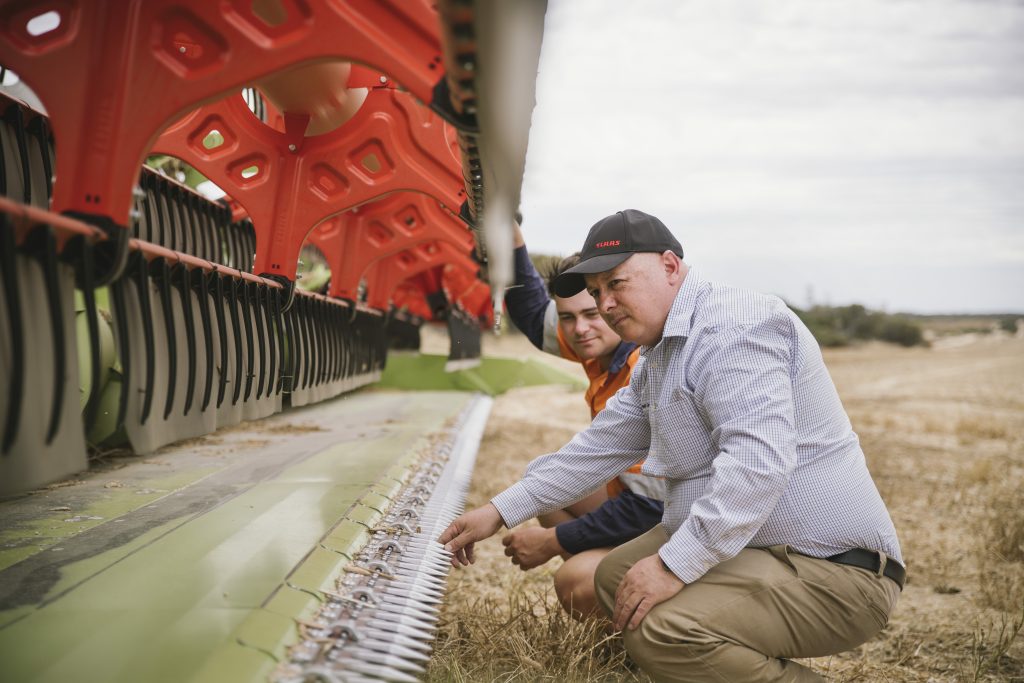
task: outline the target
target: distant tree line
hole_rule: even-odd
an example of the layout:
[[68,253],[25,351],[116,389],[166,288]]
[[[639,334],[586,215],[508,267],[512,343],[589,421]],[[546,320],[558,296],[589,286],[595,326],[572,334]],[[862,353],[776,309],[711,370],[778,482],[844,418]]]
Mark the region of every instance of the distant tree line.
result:
[[[827,306],[815,306],[806,310],[787,304],[808,327],[822,347],[841,347],[862,341],[879,340],[908,347],[927,344],[921,325],[905,316],[895,315],[869,310],[858,304],[837,307]],[[531,254],[531,258],[540,274],[546,277],[562,258],[543,254]]]
[[927,344],[921,325],[904,316],[888,314],[876,311],[871,311],[859,304],[844,306],[815,306],[806,310],[790,305],[790,307],[808,327],[822,347],[841,347],[860,341],[879,340],[907,347]]

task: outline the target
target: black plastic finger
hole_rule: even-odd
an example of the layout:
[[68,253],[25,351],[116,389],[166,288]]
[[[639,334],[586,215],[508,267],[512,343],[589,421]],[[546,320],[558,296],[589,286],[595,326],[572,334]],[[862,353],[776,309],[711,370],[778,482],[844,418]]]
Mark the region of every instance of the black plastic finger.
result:
[[[85,236],[77,235],[69,240],[61,257],[72,262],[76,273],[76,286],[81,290],[85,307],[90,365],[90,389],[84,412],[84,422],[87,434],[92,427],[95,421],[100,385],[101,368],[98,314],[96,306],[93,245]],[[79,368],[80,374],[84,370]]]
[[224,315],[225,291],[221,274],[214,272],[207,275],[213,287],[214,308],[218,330],[218,338],[220,365],[216,407],[220,408],[223,403],[227,384],[228,358],[228,347],[227,342],[228,332]]
[[32,200],[31,185],[31,175],[29,163],[26,133],[24,125],[24,115],[22,109],[19,105],[11,103],[2,116],[10,125],[14,133],[23,183],[22,203],[31,204]]
[[128,281],[124,278],[119,278],[110,285],[110,292],[115,321],[115,332],[118,341],[117,345],[120,352],[120,359],[122,382],[122,389],[120,395],[115,429],[120,429],[125,422],[130,391],[132,374],[129,327],[127,323],[126,287]]
[[235,349],[235,368],[234,385],[232,399],[232,405],[236,405],[240,399],[243,382],[243,368],[245,361],[243,354],[242,339],[241,309],[240,292],[244,287],[243,283],[231,277],[227,282],[229,297],[229,308],[232,324],[232,332]]
[[250,301],[254,315],[259,363],[258,374],[255,378],[256,390],[256,400],[262,398],[267,368],[266,347],[266,331],[263,323],[264,315],[263,304],[264,298],[261,291],[262,285],[252,282],[248,285],[250,293]]
[[54,366],[52,401],[45,441],[47,445],[51,443],[59,429],[64,399],[66,367],[66,344],[58,268],[56,236],[52,226],[40,225],[31,230],[25,242],[26,251],[39,261],[42,266],[46,298],[54,350],[53,356]]
[[241,313],[245,329],[246,353],[247,362],[246,367],[244,400],[248,402],[252,393],[252,387],[254,376],[254,348],[250,294],[250,290],[247,282],[243,281],[240,284]]
[[276,326],[277,322],[274,313],[272,300],[276,300],[276,289],[261,285],[263,296],[263,305],[267,331],[268,353],[269,368],[266,374],[267,382],[265,392],[268,397],[273,393],[276,377],[275,373],[278,369],[277,362],[277,337]]
[[205,359],[205,376],[203,380],[203,394],[200,410],[205,412],[210,403],[213,385],[214,361],[212,335],[212,324],[209,306],[210,305],[206,274],[201,268],[197,268],[191,272],[191,287],[198,297],[198,301],[201,323],[203,330],[203,336]]
[[189,272],[186,265],[179,263],[173,267],[172,279],[179,294],[185,325],[186,351],[187,366],[186,373],[185,401],[183,414],[187,416],[193,404],[195,389],[195,383],[197,367],[196,346],[192,301]]
[[50,142],[50,135],[49,128],[46,117],[42,116],[37,116],[29,125],[29,131],[38,141],[41,158],[41,164],[45,180],[46,196],[47,202],[40,206],[47,206],[49,198],[52,196],[52,186],[53,172],[51,160],[49,152]]
[[278,372],[274,391],[278,396],[282,391],[283,381],[285,373],[286,354],[285,327],[284,315],[281,310],[281,290],[275,289],[270,291],[272,311],[275,323],[275,330],[277,337],[277,346],[279,355],[278,360]]
[[139,304],[142,330],[143,332],[145,357],[143,402],[142,406],[140,424],[145,425],[151,412],[155,387],[155,369],[156,365],[155,352],[154,325],[150,296],[149,277],[149,265],[141,252],[134,252],[129,258],[128,273],[135,285]]
[[290,393],[296,389],[297,383],[296,375],[298,347],[298,333],[296,323],[297,313],[294,304],[291,309],[283,313],[285,324],[285,328],[287,351],[287,366],[282,373],[282,378],[286,392]]
[[302,379],[300,388],[304,389],[309,386],[310,376],[310,368],[312,364],[312,346],[309,307],[309,297],[302,296],[297,298],[295,304],[298,309],[298,321],[302,342]]
[[170,415],[173,407],[177,375],[177,344],[174,326],[173,311],[171,296],[171,276],[169,264],[163,259],[155,259],[150,265],[152,276],[158,287],[164,321],[165,337],[167,345],[168,379],[167,392],[163,414],[165,421]]
[[3,285],[8,319],[11,348],[11,363],[7,385],[7,411],[0,448],[5,456],[16,439],[24,397],[25,379],[25,341],[17,274],[17,262],[14,229],[10,223],[6,214],[0,214],[0,277]]

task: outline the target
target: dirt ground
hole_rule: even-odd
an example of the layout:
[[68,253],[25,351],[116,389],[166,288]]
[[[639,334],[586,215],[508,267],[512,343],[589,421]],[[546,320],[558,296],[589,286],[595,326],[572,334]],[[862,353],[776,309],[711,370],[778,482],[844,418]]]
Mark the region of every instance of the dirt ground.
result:
[[[1024,609],[1024,339],[990,335],[939,340],[932,348],[906,349],[881,343],[826,352],[826,360],[865,451],[869,467],[894,519],[908,565],[909,581],[891,622],[878,637],[854,651],[806,662],[833,681],[1024,681],[1024,635],[1018,637]],[[627,659],[615,639],[604,636],[600,626],[575,624],[563,618],[549,585],[560,559],[525,574],[507,562],[497,537],[480,545],[477,565],[453,575],[443,628],[428,680],[647,680]],[[515,390],[497,398],[478,457],[469,507],[481,504],[519,477],[529,459],[559,447],[589,421],[580,393],[556,386]],[[522,337],[509,335],[485,342],[485,352],[507,355],[537,354]]]

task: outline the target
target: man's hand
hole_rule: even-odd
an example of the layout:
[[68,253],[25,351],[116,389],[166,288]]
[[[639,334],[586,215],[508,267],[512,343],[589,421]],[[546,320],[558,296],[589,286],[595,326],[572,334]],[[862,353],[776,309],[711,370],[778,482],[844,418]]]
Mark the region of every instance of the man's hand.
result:
[[565,553],[557,538],[554,528],[529,527],[513,531],[501,540],[505,548],[504,554],[510,557],[513,564],[519,565],[522,570],[528,570],[544,564],[553,557]]
[[487,504],[461,515],[453,521],[441,535],[438,540],[445,548],[453,553],[451,560],[452,567],[465,566],[475,561],[474,552],[474,545],[476,541],[483,540],[494,534],[504,523],[496,508],[491,503]]
[[630,630],[636,629],[646,615],[653,607],[677,594],[686,584],[663,565],[659,555],[655,554],[642,559],[635,563],[625,575],[617,590],[614,610],[612,618],[615,631],[622,631],[628,625]]

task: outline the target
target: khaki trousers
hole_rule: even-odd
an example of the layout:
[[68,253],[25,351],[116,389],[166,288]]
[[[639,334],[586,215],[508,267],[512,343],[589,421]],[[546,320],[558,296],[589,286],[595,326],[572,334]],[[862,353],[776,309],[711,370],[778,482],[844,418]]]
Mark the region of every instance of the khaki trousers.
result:
[[[878,633],[886,623],[900,593],[896,582],[862,569],[796,554],[783,545],[765,549],[744,549],[737,556],[712,568],[700,580],[683,588],[678,594],[653,608],[635,631],[623,631],[625,647],[635,662],[656,681],[712,681],[716,683],[737,683],[743,681],[822,681],[819,675],[789,658],[825,656],[852,649]],[[660,524],[647,533],[613,550],[598,566],[595,581],[598,600],[609,616],[613,612],[616,589],[628,569],[637,561],[656,552],[669,538]]]

